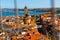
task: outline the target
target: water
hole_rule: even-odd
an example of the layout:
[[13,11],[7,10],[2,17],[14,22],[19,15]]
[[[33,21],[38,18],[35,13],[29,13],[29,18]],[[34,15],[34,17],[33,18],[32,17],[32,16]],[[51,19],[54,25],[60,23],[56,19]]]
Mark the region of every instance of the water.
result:
[[[13,11],[2,11],[2,15],[3,17],[8,16],[15,16],[15,12]],[[45,14],[47,12],[41,12],[29,11],[30,15],[36,15],[41,14]],[[18,16],[24,16],[24,11],[18,11]]]

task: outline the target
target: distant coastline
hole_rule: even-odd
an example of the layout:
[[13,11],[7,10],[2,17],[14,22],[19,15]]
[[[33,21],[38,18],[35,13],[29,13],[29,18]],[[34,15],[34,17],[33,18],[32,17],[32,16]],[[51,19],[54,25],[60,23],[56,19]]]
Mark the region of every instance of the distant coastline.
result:
[[[27,9],[30,11],[42,12],[51,12],[51,8],[35,8],[31,9]],[[15,11],[15,9],[9,8],[4,8],[1,10],[6,11]],[[60,8],[56,8],[55,7],[56,11],[60,11]],[[18,9],[18,11],[24,11],[24,9]]]

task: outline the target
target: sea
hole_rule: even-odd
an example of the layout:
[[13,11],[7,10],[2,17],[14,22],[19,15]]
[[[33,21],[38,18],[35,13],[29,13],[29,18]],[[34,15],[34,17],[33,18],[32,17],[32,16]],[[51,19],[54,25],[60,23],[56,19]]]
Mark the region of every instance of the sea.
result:
[[[15,11],[2,11],[2,17],[11,16],[15,16]],[[44,14],[48,12],[39,12],[33,11],[29,11],[29,14],[31,15],[35,15]],[[24,11],[18,11],[18,16],[24,16]]]

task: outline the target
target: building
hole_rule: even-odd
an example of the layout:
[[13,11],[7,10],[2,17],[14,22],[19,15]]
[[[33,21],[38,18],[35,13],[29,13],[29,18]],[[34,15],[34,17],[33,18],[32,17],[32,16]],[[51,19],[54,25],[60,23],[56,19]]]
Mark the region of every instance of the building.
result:
[[25,15],[29,15],[28,9],[26,5],[24,8],[24,13]]

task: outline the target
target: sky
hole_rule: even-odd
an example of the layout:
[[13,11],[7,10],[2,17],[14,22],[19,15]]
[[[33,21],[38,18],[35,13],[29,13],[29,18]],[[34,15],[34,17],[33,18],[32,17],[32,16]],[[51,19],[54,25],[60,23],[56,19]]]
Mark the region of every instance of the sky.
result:
[[[17,7],[20,8],[20,9],[25,7],[25,5],[29,8],[51,8],[51,0],[17,0]],[[14,0],[0,0],[1,7],[4,8],[14,8]],[[60,0],[54,0],[55,4],[54,2],[56,8],[60,8]]]

